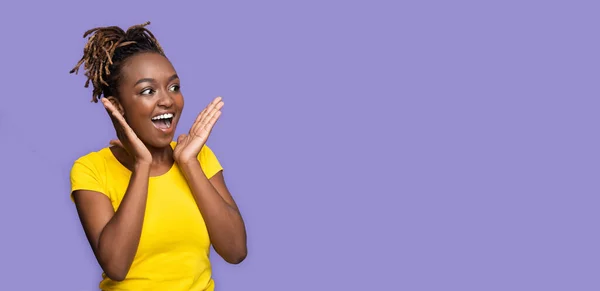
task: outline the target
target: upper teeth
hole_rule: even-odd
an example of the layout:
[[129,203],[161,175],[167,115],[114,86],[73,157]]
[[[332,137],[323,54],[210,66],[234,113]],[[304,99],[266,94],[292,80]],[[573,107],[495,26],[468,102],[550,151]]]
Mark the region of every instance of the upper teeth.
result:
[[172,116],[174,115],[170,113],[166,113],[161,115],[151,118],[153,119],[151,120],[167,119],[174,117]]

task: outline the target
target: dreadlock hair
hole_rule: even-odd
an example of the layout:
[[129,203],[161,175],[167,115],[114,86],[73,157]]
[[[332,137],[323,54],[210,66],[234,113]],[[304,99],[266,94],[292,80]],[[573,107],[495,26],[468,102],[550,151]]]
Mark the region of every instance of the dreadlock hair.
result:
[[120,72],[122,65],[126,59],[139,53],[152,52],[165,55],[163,50],[159,43],[154,36],[146,27],[150,22],[129,27],[126,31],[116,26],[99,27],[88,30],[84,33],[83,38],[89,37],[83,51],[83,56],[77,64],[70,72],[77,74],[81,65],[84,64],[85,74],[87,78],[84,88],[88,88],[91,81],[93,87],[92,102],[97,103],[102,94],[104,97],[113,96],[115,95],[120,76]]

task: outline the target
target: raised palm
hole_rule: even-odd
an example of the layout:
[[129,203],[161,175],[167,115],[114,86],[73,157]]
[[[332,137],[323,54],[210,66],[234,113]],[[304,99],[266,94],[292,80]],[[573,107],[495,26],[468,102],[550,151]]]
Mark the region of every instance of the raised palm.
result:
[[102,103],[109,113],[117,134],[118,139],[109,141],[111,145],[122,147],[134,158],[135,162],[142,163],[152,163],[152,156],[149,150],[139,138],[128,124],[121,113],[117,109],[107,98],[102,98]]
[[192,126],[188,134],[183,134],[178,137],[176,146],[174,150],[174,159],[181,164],[197,160],[197,157],[200,151],[205,144],[214,126],[221,115],[221,110],[224,105],[221,97],[215,97],[205,109],[200,112]]

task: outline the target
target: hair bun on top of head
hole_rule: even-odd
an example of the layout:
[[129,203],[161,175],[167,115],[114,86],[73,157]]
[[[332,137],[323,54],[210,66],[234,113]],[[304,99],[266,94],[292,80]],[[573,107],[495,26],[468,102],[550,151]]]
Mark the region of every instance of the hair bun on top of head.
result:
[[103,94],[105,96],[115,88],[121,63],[127,58],[141,52],[155,52],[164,55],[163,49],[154,36],[146,27],[150,23],[149,21],[142,24],[132,26],[125,31],[119,27],[115,26],[99,27],[88,30],[84,33],[83,38],[89,37],[83,51],[83,55],[77,64],[70,72],[77,74],[81,65],[84,64],[85,75],[87,78],[84,88],[88,88],[91,81],[93,87],[92,102],[97,103],[99,97]]

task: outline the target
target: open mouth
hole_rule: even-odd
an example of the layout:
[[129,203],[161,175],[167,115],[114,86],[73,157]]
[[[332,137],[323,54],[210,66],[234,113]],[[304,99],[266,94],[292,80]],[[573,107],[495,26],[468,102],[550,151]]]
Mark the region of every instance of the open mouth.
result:
[[170,113],[166,113],[154,117],[151,119],[156,128],[163,130],[166,130],[170,128],[172,124],[174,114]]

